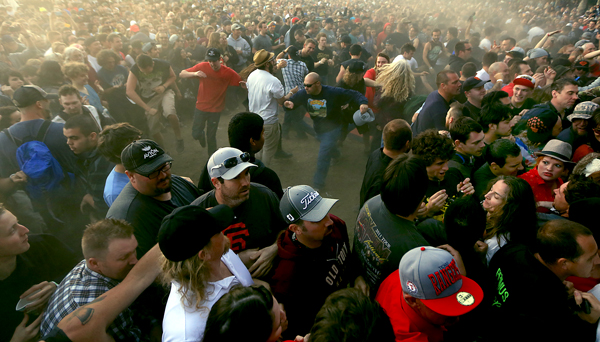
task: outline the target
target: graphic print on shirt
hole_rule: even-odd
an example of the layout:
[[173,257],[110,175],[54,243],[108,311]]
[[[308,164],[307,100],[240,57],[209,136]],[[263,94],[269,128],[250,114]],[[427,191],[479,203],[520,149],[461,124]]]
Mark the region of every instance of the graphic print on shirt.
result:
[[138,79],[138,85],[140,89],[140,93],[143,98],[150,98],[156,94],[153,89],[157,87],[162,84],[162,79],[161,72],[155,68],[152,73],[146,74],[139,72],[140,75]]
[[307,102],[307,109],[311,117],[325,118],[327,115],[327,100],[323,99],[315,99],[309,98]]
[[382,235],[372,217],[368,206],[365,206],[364,209],[359,216],[357,222],[357,230],[355,238],[359,241],[359,249],[356,250],[360,258],[368,266],[365,270],[372,283],[377,283],[381,273],[380,268],[381,265],[388,261],[391,254],[391,245]]
[[247,239],[249,236],[249,232],[244,222],[240,222],[232,225],[223,230],[223,234],[229,238],[231,244],[230,249],[237,253],[242,251],[246,249]]

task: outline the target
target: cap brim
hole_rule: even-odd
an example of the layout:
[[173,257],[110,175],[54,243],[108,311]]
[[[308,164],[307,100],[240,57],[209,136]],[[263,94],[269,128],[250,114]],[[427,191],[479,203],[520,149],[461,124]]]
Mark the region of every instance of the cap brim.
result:
[[144,176],[146,176],[150,174],[160,167],[162,165],[163,165],[168,162],[173,161],[172,157],[165,153],[164,154],[156,158],[151,162],[143,165],[133,170],[135,172]]
[[220,60],[220,57],[206,57],[205,60],[208,61],[216,61]]
[[52,100],[59,99],[59,95],[54,93],[47,93],[47,96],[46,94],[45,99]]
[[477,283],[469,278],[462,276],[462,286],[458,292],[444,298],[432,299],[426,300],[421,298],[421,302],[430,309],[437,313],[445,316],[454,317],[464,315],[477,307],[481,302],[484,296],[483,291]]
[[301,217],[301,219],[306,221],[313,222],[318,222],[322,220],[329,212],[333,206],[338,200],[338,199],[321,198],[321,201],[308,213]]
[[257,167],[257,165],[247,162],[243,162],[230,169],[224,174],[220,177],[226,180],[230,180],[238,176],[241,172],[250,167]]

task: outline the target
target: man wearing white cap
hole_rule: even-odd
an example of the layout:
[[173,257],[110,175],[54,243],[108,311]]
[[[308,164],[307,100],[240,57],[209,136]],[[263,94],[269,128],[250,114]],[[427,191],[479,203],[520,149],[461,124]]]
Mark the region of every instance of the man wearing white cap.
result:
[[444,249],[429,247],[416,247],[407,252],[401,259],[398,270],[388,276],[381,285],[377,294],[376,299],[389,317],[396,337],[396,341],[408,340],[415,341],[427,341],[431,342],[442,341],[447,327],[456,323],[461,316],[475,309],[481,302],[483,298],[483,291],[477,283],[464,275],[465,271],[460,254],[447,245]]
[[568,115],[567,118],[572,124],[570,128],[563,130],[557,137],[557,139],[571,144],[573,151],[586,142],[586,138],[589,130],[587,129],[589,121],[592,117],[593,112],[600,107],[598,104],[590,101],[586,101],[578,104],[575,108],[572,114]]
[[251,183],[249,169],[257,166],[249,162],[250,154],[231,147],[218,149],[211,157],[206,165],[214,189],[197,198],[192,204],[207,209],[223,203],[232,208],[236,218],[223,232],[230,240],[232,250],[237,253],[256,278],[264,275],[270,270],[272,261],[277,254],[277,245],[276,240],[279,233],[287,227],[279,211],[279,201],[275,193],[264,186],[257,183]]
[[323,198],[311,186],[299,185],[287,189],[280,203],[279,209],[288,226],[287,231],[278,238],[278,256],[275,260],[274,273],[270,280],[272,292],[278,300],[285,304],[288,315],[289,326],[285,334],[290,338],[310,331],[314,318],[328,296],[332,293],[347,286],[351,282],[350,245],[345,222],[329,212],[338,199]]

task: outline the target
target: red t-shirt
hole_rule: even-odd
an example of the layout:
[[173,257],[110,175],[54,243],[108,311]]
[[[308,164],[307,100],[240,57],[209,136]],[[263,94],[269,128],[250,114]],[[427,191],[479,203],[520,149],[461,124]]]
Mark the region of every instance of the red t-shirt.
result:
[[[544,181],[539,175],[537,168],[536,166],[535,168],[519,176],[518,177],[523,179],[528,182],[532,189],[536,202],[553,202],[554,200],[553,183]],[[549,209],[544,207],[538,206],[537,211],[544,213],[550,213]],[[556,185],[558,189],[563,183],[562,179],[556,178]]]
[[378,290],[375,300],[379,303],[390,319],[397,342],[403,341],[416,342],[438,342],[443,341],[443,335],[445,328],[432,325],[418,314],[405,301],[403,295],[399,275],[399,270],[396,270],[384,280]]
[[226,91],[229,86],[239,86],[239,82],[243,80],[241,78],[236,72],[230,68],[222,65],[218,71],[213,70],[208,62],[201,62],[193,67],[185,70],[189,72],[194,72],[201,71],[205,73],[207,77],[198,79],[200,80],[197,99],[196,108],[201,111],[217,113],[223,111],[225,104],[225,99]]
[[[368,104],[371,109],[376,113],[378,112],[378,108],[375,107],[374,102],[374,98],[376,90],[375,88],[371,87],[366,87],[366,91],[365,96],[368,100]],[[364,77],[375,81],[376,79],[376,73],[375,69],[370,69],[365,73]]]

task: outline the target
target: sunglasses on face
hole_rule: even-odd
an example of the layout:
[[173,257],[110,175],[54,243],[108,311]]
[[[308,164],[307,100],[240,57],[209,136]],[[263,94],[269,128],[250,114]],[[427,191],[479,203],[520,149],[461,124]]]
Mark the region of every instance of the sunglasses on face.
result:
[[214,166],[211,170],[217,169],[223,167],[227,169],[233,168],[234,167],[241,163],[248,162],[250,159],[250,154],[246,152],[245,152],[240,155],[236,157],[232,157],[224,160],[221,164]]
[[172,163],[173,162],[167,162],[165,165],[157,170],[154,171],[148,175],[146,177],[150,179],[156,179],[160,174],[161,173],[165,173],[171,169]]
[[315,82],[311,84],[304,84],[305,89],[306,88],[310,88],[318,82],[319,81]]

